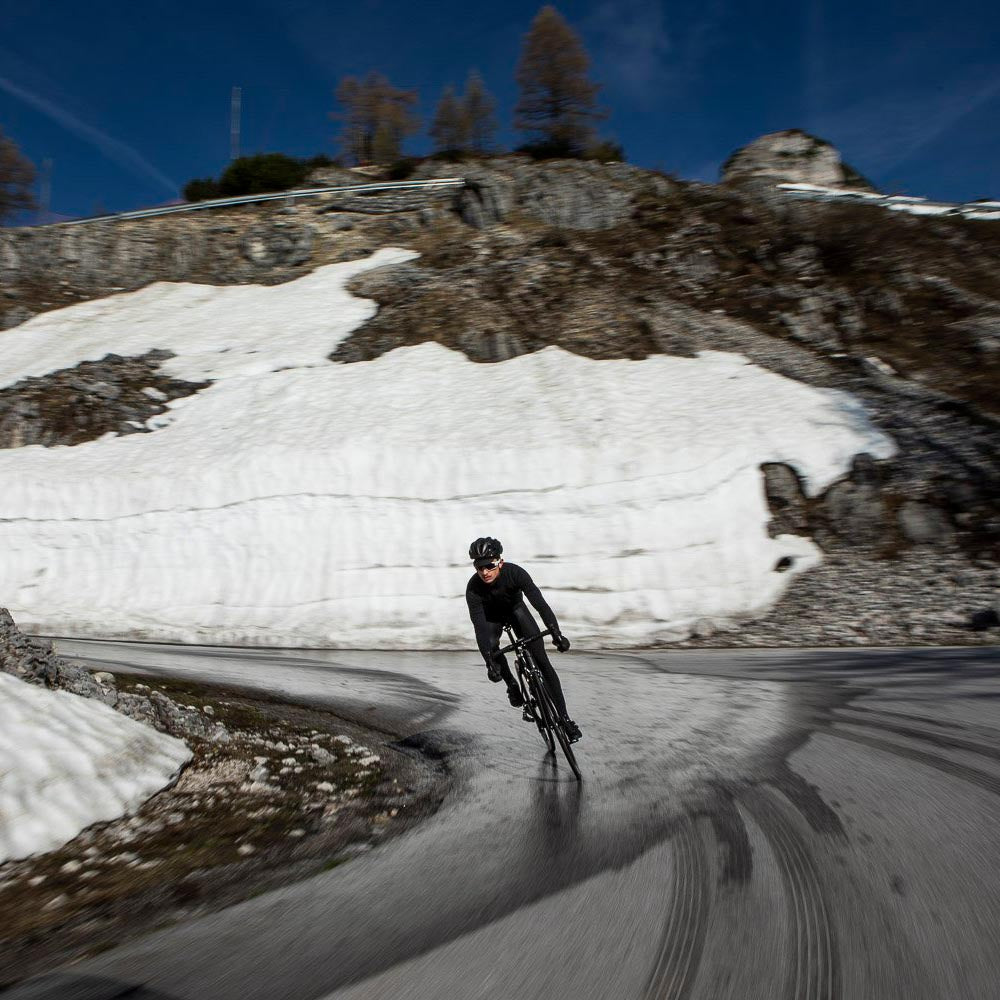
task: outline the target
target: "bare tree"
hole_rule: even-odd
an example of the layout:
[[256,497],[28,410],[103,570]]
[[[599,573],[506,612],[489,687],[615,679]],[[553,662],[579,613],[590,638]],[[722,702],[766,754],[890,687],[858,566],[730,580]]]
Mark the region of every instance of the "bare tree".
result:
[[34,166],[21,152],[17,144],[5,136],[0,129],[0,223],[4,222],[15,215],[18,211],[34,208],[36,204],[30,188],[36,176]]
[[383,74],[372,71],[365,78],[344,77],[336,89],[336,98],[344,110],[330,116],[343,122],[340,140],[346,154],[357,163],[390,162],[399,158],[403,142],[406,136],[419,130],[420,122],[412,109],[417,101],[417,92],[396,89]]
[[481,77],[476,70],[471,70],[468,77],[462,102],[462,114],[464,121],[466,140],[469,149],[483,154],[493,148],[497,125],[495,115],[495,100],[486,89]]
[[515,112],[515,126],[528,133],[533,144],[570,155],[580,155],[594,139],[593,123],[607,116],[597,108],[596,97],[600,86],[588,80],[589,58],[580,39],[554,7],[546,6],[539,11],[523,41],[522,51],[516,74],[521,93]]
[[449,85],[444,91],[438,105],[430,131],[437,151],[459,151],[465,148],[467,139],[466,123],[464,113],[455,94],[454,87]]

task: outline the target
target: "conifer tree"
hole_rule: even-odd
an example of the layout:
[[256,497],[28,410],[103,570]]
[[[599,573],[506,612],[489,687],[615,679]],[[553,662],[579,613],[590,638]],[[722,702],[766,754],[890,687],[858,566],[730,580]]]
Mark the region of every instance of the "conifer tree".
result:
[[522,51],[516,74],[521,93],[515,112],[515,126],[529,134],[531,144],[555,155],[581,155],[594,139],[593,123],[606,116],[597,108],[596,97],[599,87],[588,79],[589,58],[580,39],[554,7],[546,6],[539,11],[523,41]]
[[468,76],[462,102],[462,114],[464,121],[465,136],[468,149],[478,153],[485,153],[493,148],[497,125],[495,115],[495,101],[486,89],[481,77],[476,70],[471,70]]
[[12,217],[19,211],[35,207],[35,202],[31,192],[31,187],[35,177],[35,171],[31,162],[23,155],[15,142],[5,136],[0,129],[0,223]]
[[336,90],[336,99],[344,109],[330,116],[343,122],[340,140],[346,154],[358,164],[375,162],[384,163],[391,162],[399,158],[405,137],[419,130],[419,120],[412,109],[418,100],[416,92],[395,88],[383,74],[372,71],[361,80],[350,76],[342,79]]
[[444,91],[437,108],[430,132],[435,144],[435,150],[440,152],[451,151],[462,151],[466,145],[467,131],[464,110],[455,95],[454,87],[449,85]]

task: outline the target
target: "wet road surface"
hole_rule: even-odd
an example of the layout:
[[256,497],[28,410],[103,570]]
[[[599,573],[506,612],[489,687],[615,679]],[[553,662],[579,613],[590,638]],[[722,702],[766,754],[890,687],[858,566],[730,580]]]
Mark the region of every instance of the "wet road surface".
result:
[[330,998],[689,998],[1000,998],[1000,653],[997,649],[704,651],[586,654],[575,650],[554,660],[585,739],[578,745],[582,785],[506,703],[503,686],[489,685],[475,654],[242,650],[65,641],[56,649],[84,663],[256,688],[325,706],[396,736],[402,749],[442,755],[452,774],[453,786],[440,811],[419,827],[340,868],[133,942],[5,993],[6,998]]

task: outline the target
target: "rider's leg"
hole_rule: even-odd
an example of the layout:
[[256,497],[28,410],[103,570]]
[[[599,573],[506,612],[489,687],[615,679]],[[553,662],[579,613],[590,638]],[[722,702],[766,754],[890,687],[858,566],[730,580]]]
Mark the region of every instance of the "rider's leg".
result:
[[[560,712],[562,718],[568,718],[565,700],[558,675],[549,661],[543,640],[539,639],[529,644],[528,647],[534,660],[538,666],[553,697],[556,709]],[[533,617],[523,604],[515,610],[512,624],[518,637],[537,635],[540,630]]]
[[[507,662],[507,656],[503,656],[500,668],[501,676],[506,685],[509,701],[518,708],[523,702],[518,681],[514,676]],[[490,630],[490,649],[499,649],[502,632],[502,625],[495,623],[487,623]]]

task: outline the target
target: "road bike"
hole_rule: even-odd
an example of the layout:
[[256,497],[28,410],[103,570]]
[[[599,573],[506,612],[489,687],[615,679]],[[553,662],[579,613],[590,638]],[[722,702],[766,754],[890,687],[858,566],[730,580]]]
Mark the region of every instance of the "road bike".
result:
[[525,718],[535,723],[551,755],[555,756],[555,743],[558,742],[577,780],[583,779],[561,716],[547,687],[543,674],[536,664],[528,648],[528,644],[551,634],[550,628],[532,637],[515,639],[511,626],[503,625],[511,644],[498,651],[502,654],[514,652],[518,680],[524,701]]

